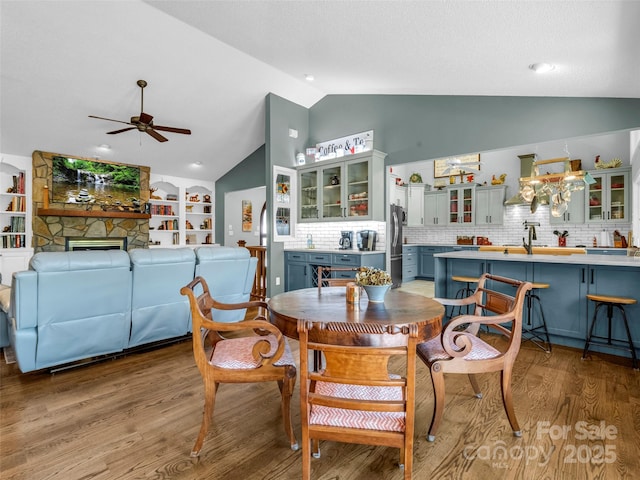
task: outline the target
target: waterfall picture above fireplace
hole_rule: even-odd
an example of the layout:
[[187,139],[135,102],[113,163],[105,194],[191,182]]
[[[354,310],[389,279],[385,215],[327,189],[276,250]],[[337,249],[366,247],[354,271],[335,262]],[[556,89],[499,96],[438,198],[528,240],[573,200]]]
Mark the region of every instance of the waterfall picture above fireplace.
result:
[[140,168],[135,166],[59,156],[52,156],[52,203],[72,203],[140,207]]

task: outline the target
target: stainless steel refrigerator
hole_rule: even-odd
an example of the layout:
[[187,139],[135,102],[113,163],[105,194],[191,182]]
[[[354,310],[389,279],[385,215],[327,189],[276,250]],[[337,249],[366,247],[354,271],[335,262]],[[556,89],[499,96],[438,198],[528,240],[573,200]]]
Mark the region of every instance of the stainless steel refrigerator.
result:
[[388,253],[390,256],[390,271],[393,283],[392,288],[396,288],[401,286],[402,276],[402,225],[403,211],[402,207],[394,204],[390,206],[389,248]]

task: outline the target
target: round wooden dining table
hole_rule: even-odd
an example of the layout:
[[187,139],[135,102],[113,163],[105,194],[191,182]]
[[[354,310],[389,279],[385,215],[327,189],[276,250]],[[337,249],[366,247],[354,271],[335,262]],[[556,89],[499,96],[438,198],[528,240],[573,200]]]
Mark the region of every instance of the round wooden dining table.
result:
[[367,324],[381,325],[393,328],[407,326],[413,324],[417,326],[419,342],[426,341],[440,334],[442,326],[442,319],[445,311],[442,305],[431,298],[394,289],[390,290],[386,295],[383,303],[368,302],[366,294],[361,295],[358,304],[347,303],[346,287],[323,287],[322,289],[314,288],[295,290],[275,295],[268,301],[270,313],[271,322],[277,326],[286,337],[298,339],[297,325],[299,320],[317,323],[342,322],[346,324],[362,324],[356,329],[345,329],[346,333],[339,342],[344,345],[374,345],[369,342],[379,342],[380,335],[366,335]]

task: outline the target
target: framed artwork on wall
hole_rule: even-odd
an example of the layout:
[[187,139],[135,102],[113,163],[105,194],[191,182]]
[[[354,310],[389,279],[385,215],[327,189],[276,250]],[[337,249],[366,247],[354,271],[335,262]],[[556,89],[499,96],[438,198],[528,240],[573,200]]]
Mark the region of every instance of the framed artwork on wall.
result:
[[252,232],[252,205],[251,201],[247,200],[242,200],[242,232]]
[[[458,156],[447,157],[434,160],[434,178],[441,178],[458,175],[461,173],[474,173],[480,171],[480,154],[470,154]],[[469,164],[469,170],[464,169],[464,164]]]

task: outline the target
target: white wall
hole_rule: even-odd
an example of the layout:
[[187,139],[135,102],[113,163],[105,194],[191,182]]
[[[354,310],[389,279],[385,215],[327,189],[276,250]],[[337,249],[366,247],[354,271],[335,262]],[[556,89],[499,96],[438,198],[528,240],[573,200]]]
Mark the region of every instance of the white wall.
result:
[[[260,214],[266,199],[266,187],[260,187],[251,189],[235,191],[226,193],[224,204],[225,208],[224,215],[224,246],[237,246],[238,240],[245,240],[248,246],[259,245],[260,223]],[[242,232],[242,200],[251,201],[253,217],[252,231],[248,232]]]
[[[570,159],[582,159],[582,170],[591,170],[595,168],[594,163],[596,155],[600,155],[602,161],[608,161],[615,157],[620,158],[625,166],[630,165],[630,152],[629,145],[630,131],[539,143],[480,153],[482,165],[479,173],[475,174],[475,183],[490,183],[493,175],[497,176],[506,172],[507,199],[514,195],[518,192],[521,164],[518,155],[533,153],[537,154],[537,159],[542,160],[567,156],[564,148],[568,149]],[[432,160],[423,160],[416,162],[400,165],[393,165],[393,174],[400,176],[406,184],[411,174],[415,172],[420,173],[424,183],[434,185],[434,169]],[[459,177],[456,177],[456,183],[459,183]]]

